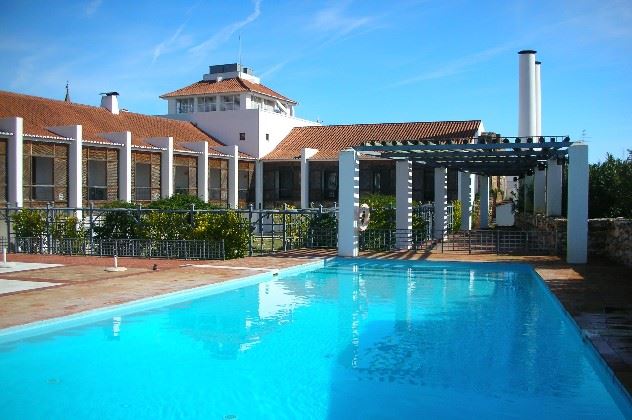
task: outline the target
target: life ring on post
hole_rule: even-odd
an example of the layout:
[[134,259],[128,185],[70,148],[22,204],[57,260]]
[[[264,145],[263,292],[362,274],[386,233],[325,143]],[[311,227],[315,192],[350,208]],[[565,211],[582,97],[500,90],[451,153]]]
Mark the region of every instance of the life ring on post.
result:
[[362,204],[359,206],[358,213],[358,227],[359,231],[365,231],[368,227],[368,226],[370,219],[370,207],[366,204]]

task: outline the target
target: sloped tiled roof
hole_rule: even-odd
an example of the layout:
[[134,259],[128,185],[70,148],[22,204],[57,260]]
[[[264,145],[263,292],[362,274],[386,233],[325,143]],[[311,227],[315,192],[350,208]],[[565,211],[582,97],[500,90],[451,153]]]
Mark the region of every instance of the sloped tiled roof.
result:
[[315,160],[337,160],[340,150],[359,145],[372,140],[380,141],[432,139],[439,141],[443,139],[469,139],[475,136],[481,124],[481,120],[461,121],[411,122],[401,123],[385,123],[298,127],[293,129],[274,150],[265,156],[263,160],[283,160],[296,159],[304,148],[318,149],[318,153],[310,159]]
[[251,82],[241,78],[232,78],[219,81],[212,81],[202,80],[180,89],[161,95],[160,98],[166,98],[193,95],[230,93],[245,92],[253,92],[272,97],[293,103],[297,103],[296,102],[261,84]]
[[150,146],[147,142],[148,138],[169,136],[174,138],[174,149],[188,150],[181,142],[207,141],[209,145],[209,152],[214,155],[222,155],[218,148],[225,145],[189,122],[170,119],[123,111],[116,115],[104,108],[8,92],[0,91],[0,117],[20,117],[24,118],[23,129],[25,135],[44,136],[58,136],[46,127],[82,124],[84,140],[94,141],[104,143],[112,143],[99,134],[113,132],[130,131],[132,135],[132,142],[134,146]]

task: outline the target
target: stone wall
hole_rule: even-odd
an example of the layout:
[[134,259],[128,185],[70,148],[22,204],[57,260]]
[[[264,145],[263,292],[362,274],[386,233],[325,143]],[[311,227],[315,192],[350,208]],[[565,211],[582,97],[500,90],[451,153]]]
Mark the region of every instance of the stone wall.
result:
[[[613,261],[632,267],[632,219],[614,218],[616,219],[589,219],[588,246],[588,256],[595,256],[604,257]],[[566,251],[566,218],[548,218],[542,215],[522,215],[516,214],[516,226],[525,229],[532,229],[550,232],[556,232],[557,242],[557,251],[559,255],[564,255]]]

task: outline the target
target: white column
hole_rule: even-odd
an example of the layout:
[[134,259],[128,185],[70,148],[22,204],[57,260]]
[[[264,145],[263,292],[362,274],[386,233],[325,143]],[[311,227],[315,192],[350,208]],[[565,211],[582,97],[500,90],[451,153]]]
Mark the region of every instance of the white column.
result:
[[557,159],[553,158],[547,162],[546,179],[546,216],[562,216],[562,165],[557,165]]
[[587,262],[588,232],[588,183],[589,177],[588,154],[588,145],[581,143],[577,143],[569,146],[568,191],[567,246],[567,262],[572,263],[583,264]]
[[257,159],[255,166],[255,199],[256,203],[255,204],[257,209],[263,208],[263,161]]
[[433,222],[434,226],[434,239],[442,239],[446,229],[447,229],[447,168],[434,168],[434,218]]
[[535,91],[536,113],[536,128],[535,135],[539,137],[542,135],[541,124],[541,80],[540,78],[541,62],[535,60]]
[[173,182],[174,172],[173,166],[174,154],[173,137],[156,137],[147,139],[149,143],[162,149],[161,154],[161,177],[160,181],[161,185],[161,198],[168,198],[172,196],[174,192]]
[[338,226],[338,256],[353,257],[358,255],[359,248],[357,227],[358,223],[359,197],[359,163],[356,150],[351,149],[345,149],[340,152],[339,157],[339,203]]
[[519,123],[518,136],[525,137],[535,136],[537,128],[536,83],[535,55],[537,51],[527,50],[519,51]]
[[317,149],[305,148],[301,150],[300,165],[300,179],[301,209],[309,208],[309,159],[319,151]]
[[535,168],[534,181],[533,208],[533,213],[545,213],[545,195],[546,177],[546,173],[544,169],[540,170],[537,168]]
[[237,145],[226,146],[218,147],[218,149],[230,156],[228,163],[228,204],[230,208],[237,209],[239,205],[238,200],[238,171],[239,151]]
[[459,199],[461,203],[461,231],[471,230],[472,222],[473,192],[473,177],[476,176],[466,172],[458,172],[459,190]]
[[397,160],[395,164],[396,180],[396,246],[400,249],[411,249],[412,243],[412,162],[408,160]]
[[82,168],[82,125],[71,125],[69,126],[64,126],[48,127],[49,130],[60,136],[73,139],[69,146],[68,166],[69,170],[68,183],[68,189],[69,193],[68,202],[68,207],[82,207],[83,201],[82,193],[83,191],[82,185],[83,175],[83,170],[87,170],[87,168]]
[[208,142],[206,141],[201,141],[199,142],[194,142],[184,143],[184,146],[199,153],[197,167],[197,180],[198,196],[203,202],[208,202],[209,198],[208,189],[209,191],[209,180],[208,176],[209,170],[209,166],[208,159],[209,161]]
[[11,133],[8,138],[7,149],[7,181],[8,193],[7,202],[18,207],[23,207],[23,119],[20,117],[9,117],[7,118],[0,118],[0,130]]
[[487,229],[489,226],[489,176],[479,176],[479,181],[480,213],[480,229]]
[[131,200],[131,174],[132,154],[131,150],[132,140],[131,132],[127,131],[122,132],[106,133],[100,134],[105,138],[122,146],[119,155],[119,200],[130,202]]

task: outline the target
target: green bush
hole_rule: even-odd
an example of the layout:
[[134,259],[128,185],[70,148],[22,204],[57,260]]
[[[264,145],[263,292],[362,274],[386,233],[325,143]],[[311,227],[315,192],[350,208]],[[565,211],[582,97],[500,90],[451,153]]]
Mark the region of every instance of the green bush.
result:
[[309,221],[308,230],[312,238],[312,243],[309,245],[316,247],[335,247],[337,244],[336,235],[338,228],[337,219],[335,213],[322,213],[314,215]]
[[370,219],[367,230],[390,230],[395,229],[395,196],[378,194],[372,194],[364,197],[360,200],[361,204],[366,204],[371,208]]
[[462,204],[460,200],[456,200],[452,201],[452,203],[453,208],[452,219],[453,223],[452,224],[452,228],[450,233],[454,233],[460,231],[461,227]]
[[142,238],[141,232],[142,232],[140,221],[137,215],[134,211],[135,207],[133,204],[123,201],[115,201],[106,204],[101,208],[106,209],[127,209],[130,211],[109,211],[104,214],[98,225],[94,227],[94,231],[96,239],[127,239]]
[[51,228],[51,234],[53,239],[72,238],[72,239],[85,237],[85,231],[77,217],[73,215],[57,214],[55,217],[54,223]]
[[227,259],[243,257],[247,255],[250,236],[250,224],[237,213],[233,211],[228,211],[220,213],[205,213],[197,215],[191,231],[191,239],[208,240],[219,241],[224,240],[225,255]]
[[632,151],[628,151],[630,156],[625,160],[615,158],[610,154],[606,154],[606,161],[590,165],[589,172],[589,218],[604,218],[619,217],[632,218]]
[[25,238],[30,237],[39,237],[46,234],[46,213],[40,210],[21,209],[12,215],[13,230],[16,236]]
[[217,207],[203,201],[199,197],[185,194],[176,194],[168,198],[165,198],[151,202],[147,207],[148,208],[160,210],[187,210],[192,208],[193,204],[197,210],[212,209]]

